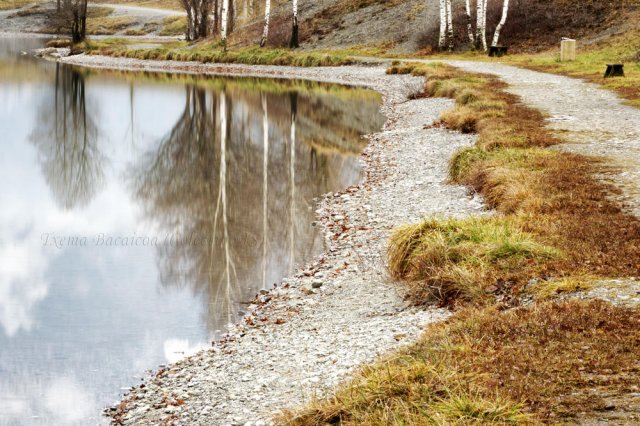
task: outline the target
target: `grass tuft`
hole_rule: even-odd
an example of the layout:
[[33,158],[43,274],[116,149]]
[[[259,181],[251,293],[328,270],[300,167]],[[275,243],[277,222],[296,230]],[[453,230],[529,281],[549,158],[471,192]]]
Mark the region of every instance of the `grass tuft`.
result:
[[522,231],[514,221],[502,218],[473,218],[462,220],[450,219],[441,221],[430,219],[416,225],[406,225],[398,228],[391,237],[388,252],[388,266],[393,278],[409,280],[412,299],[418,301],[436,300],[443,304],[460,301],[484,304],[492,301],[491,294],[501,290],[502,282],[531,278],[541,270],[540,266],[545,260],[561,258],[560,251],[540,243],[532,235]]

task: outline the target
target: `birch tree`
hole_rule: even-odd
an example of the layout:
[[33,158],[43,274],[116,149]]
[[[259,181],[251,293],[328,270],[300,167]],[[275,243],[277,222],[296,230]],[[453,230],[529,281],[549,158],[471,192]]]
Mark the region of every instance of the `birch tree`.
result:
[[212,0],[180,0],[180,2],[187,14],[187,28],[186,37],[188,41],[190,41],[206,37],[208,36],[211,29],[210,22],[210,16],[212,9]]
[[487,14],[488,4],[489,0],[483,0],[482,21],[482,47],[484,51],[487,51],[486,26],[487,20]]
[[228,34],[228,30],[229,0],[223,0],[222,4],[221,21],[221,37],[223,46],[226,46],[226,43]]
[[476,15],[476,27],[475,46],[477,50],[481,48],[486,51],[487,50],[486,31],[486,16],[487,12],[488,0],[477,0]]
[[[443,49],[446,41],[447,19],[446,0],[440,0],[439,5],[440,3],[440,28],[438,46],[439,50]],[[482,0],[477,0],[480,1]]]
[[496,28],[493,39],[492,44],[494,47],[498,45],[500,34],[506,22],[507,17],[509,8],[509,0],[504,0],[503,3],[503,7],[501,20]]
[[465,3],[465,10],[467,21],[467,30],[468,36],[471,46],[473,46],[475,41],[475,39],[473,31],[472,20],[473,22],[471,11],[471,0],[466,0]]
[[292,0],[293,6],[293,23],[292,34],[290,44],[290,48],[299,48],[299,37],[298,14],[298,0]]
[[448,47],[451,52],[454,48],[454,42],[453,21],[453,17],[452,0],[446,0],[447,27]]
[[260,47],[265,47],[266,45],[269,33],[270,10],[271,6],[271,1],[269,0],[265,0],[265,7],[264,24],[262,38],[261,37]]

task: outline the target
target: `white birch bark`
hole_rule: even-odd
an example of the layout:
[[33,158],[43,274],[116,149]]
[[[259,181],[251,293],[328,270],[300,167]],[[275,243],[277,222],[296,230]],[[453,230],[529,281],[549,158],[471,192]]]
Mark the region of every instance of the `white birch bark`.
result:
[[226,40],[228,35],[228,18],[229,4],[229,0],[223,0],[222,4],[221,17],[221,38],[224,46],[226,44]]
[[443,49],[446,41],[447,19],[446,21],[447,16],[446,9],[446,0],[440,0],[439,5],[440,3],[440,27],[438,47],[441,51]]
[[454,45],[453,18],[452,10],[453,12],[452,5],[452,0],[446,0],[447,27],[448,49],[453,52]]
[[487,18],[487,14],[488,4],[489,0],[483,0],[482,22],[482,44],[484,51],[487,51],[486,26]]
[[271,5],[271,1],[269,0],[265,0],[265,6],[264,25],[263,32],[260,44],[260,47],[265,47],[267,42],[269,31],[270,11]]
[[293,0],[293,11],[292,9],[293,17],[293,22],[292,35],[290,43],[290,48],[299,48],[299,38],[298,31],[299,33],[298,22],[298,0]]
[[471,0],[466,0],[465,3],[465,10],[467,21],[467,25],[468,37],[472,47],[475,41],[472,24],[471,5]]
[[498,44],[501,31],[505,25],[508,14],[509,6],[509,0],[504,0],[503,5],[502,16],[500,21],[495,31],[492,43],[492,46],[497,46]]

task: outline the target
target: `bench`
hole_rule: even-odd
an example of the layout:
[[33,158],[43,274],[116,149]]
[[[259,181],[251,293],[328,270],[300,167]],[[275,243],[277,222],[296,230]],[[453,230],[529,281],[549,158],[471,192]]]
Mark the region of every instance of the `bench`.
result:
[[508,50],[508,46],[490,46],[489,51],[488,53],[489,57],[501,57],[506,55]]
[[617,77],[623,77],[625,76],[624,71],[624,65],[622,64],[607,64],[607,68],[604,75],[604,78]]

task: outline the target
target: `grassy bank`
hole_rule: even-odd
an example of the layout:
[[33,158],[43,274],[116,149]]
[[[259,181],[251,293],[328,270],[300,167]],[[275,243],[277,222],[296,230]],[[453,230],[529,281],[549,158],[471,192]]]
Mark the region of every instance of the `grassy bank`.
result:
[[640,334],[637,325],[640,320],[640,311],[616,307],[600,301],[584,302],[573,301],[560,303],[546,302],[533,307],[502,311],[493,307],[482,309],[465,309],[443,324],[431,326],[416,344],[361,370],[352,381],[344,385],[330,398],[314,401],[299,412],[286,412],[280,420],[289,425],[324,425],[328,424],[367,425],[514,424],[563,423],[582,414],[606,410],[609,406],[601,395],[625,395],[630,399],[638,371],[637,357]]
[[[640,268],[640,222],[606,197],[612,188],[592,178],[605,167],[590,158],[544,149],[561,142],[545,129],[543,116],[503,90],[505,85],[490,76],[464,73],[440,64],[394,64],[387,72],[393,74],[411,73],[428,77],[423,95],[455,98],[456,106],[442,115],[439,125],[479,136],[476,146],[458,152],[450,162],[450,179],[476,190],[496,212],[494,216],[456,220],[431,219],[397,228],[389,241],[389,273],[407,284],[410,299],[419,304],[434,302],[458,308],[446,323],[429,327],[419,342],[363,369],[331,397],[315,401],[300,410],[284,413],[280,420],[290,425],[353,424],[506,424],[565,423],[598,416],[611,409],[610,399],[630,402],[640,366],[639,309],[617,307],[605,302],[553,301],[559,295],[591,288],[604,276],[634,276]],[[532,305],[519,307],[521,297],[534,295]]]
[[307,67],[314,66],[335,66],[351,64],[353,60],[345,54],[337,53],[293,51],[286,49],[273,49],[253,47],[249,47],[226,50],[216,42],[205,42],[189,46],[186,42],[178,42],[163,44],[159,47],[145,48],[138,48],[130,41],[122,39],[114,39],[97,42],[95,40],[78,47],[90,54],[141,59],[185,61],[192,61],[204,63],[234,63],[252,65],[274,65]]
[[[478,132],[478,141],[475,147],[459,151],[450,163],[450,180],[466,185],[483,195],[488,205],[497,211],[497,216],[479,222],[475,219],[434,225],[430,221],[398,230],[392,239],[389,256],[392,275],[410,281],[417,304],[423,302],[426,295],[432,295],[443,303],[455,302],[458,295],[466,301],[482,303],[497,296],[516,298],[532,279],[564,278],[570,276],[634,276],[640,268],[640,220],[622,211],[608,196],[615,189],[591,177],[606,170],[604,165],[586,157],[544,149],[560,142],[544,126],[544,118],[540,113],[521,104],[516,97],[503,91],[504,84],[488,76],[466,74],[442,65],[407,64],[391,67],[389,73],[410,73],[429,76],[425,95],[456,98],[456,106],[441,116],[441,125],[465,132]],[[423,236],[425,228],[429,230],[427,239]]]

